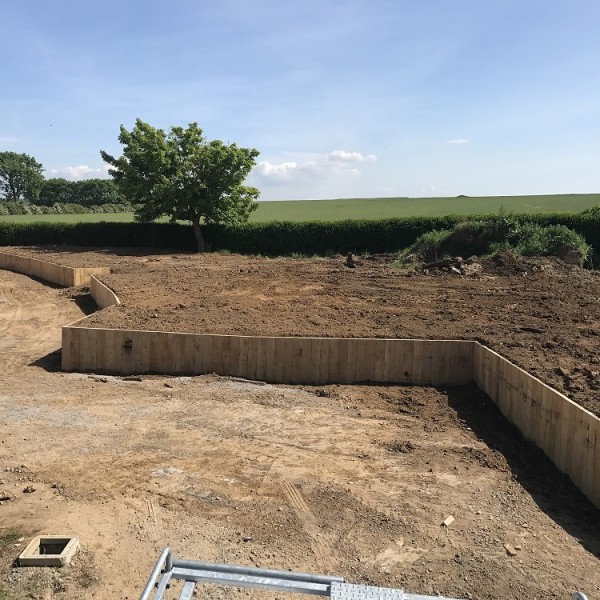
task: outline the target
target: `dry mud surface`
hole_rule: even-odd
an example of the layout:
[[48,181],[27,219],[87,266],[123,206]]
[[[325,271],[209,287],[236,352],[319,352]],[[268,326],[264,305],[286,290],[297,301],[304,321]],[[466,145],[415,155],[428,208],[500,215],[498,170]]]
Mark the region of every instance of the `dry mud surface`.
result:
[[[351,582],[403,587],[406,591],[469,598],[567,598],[578,588],[593,598],[600,594],[600,515],[543,456],[519,437],[478,389],[438,389],[388,386],[291,387],[254,384],[210,376],[187,378],[145,377],[140,380],[58,372],[59,326],[83,316],[85,301],[71,291],[53,288],[24,276],[0,270],[0,492],[12,498],[0,504],[0,598],[137,598],[160,549],[168,543],[183,557],[343,575]],[[203,318],[220,312],[201,305],[222,302],[218,326],[257,327],[250,306],[264,306],[265,300],[254,298],[259,292],[233,294],[237,280],[244,291],[251,284],[267,298],[277,297],[277,286],[285,287],[290,315],[309,315],[315,295],[292,294],[296,275],[307,277],[310,261],[276,261],[235,257],[164,257],[108,257],[103,263],[116,266],[110,282],[129,281],[118,290],[131,310],[134,298],[146,297],[147,309],[158,312],[171,284],[189,288],[189,295],[177,299]],[[84,550],[63,570],[11,568],[11,563],[30,538],[37,533],[71,533],[79,536]],[[410,277],[396,273],[371,284],[373,294],[393,296],[385,286],[398,281],[426,308],[427,318],[435,323],[433,307],[416,288],[429,286],[438,299],[458,295],[454,279]],[[316,261],[312,285],[327,289],[336,282],[358,281],[360,270],[347,275],[337,261]],[[355,300],[347,296],[347,323],[333,323],[329,335],[353,334],[359,304],[372,321],[375,315],[357,289]],[[588,293],[598,280],[585,272],[551,275],[560,281],[568,276]],[[205,588],[208,598],[243,597],[256,592]],[[144,282],[144,295],[126,277],[126,273],[155,273]],[[499,278],[481,281],[524,295],[525,290]],[[270,332],[283,332],[290,323],[280,310]],[[201,274],[216,272],[193,302],[192,290],[202,286]],[[273,271],[261,280],[266,265],[287,269],[277,282]],[[245,297],[247,325],[233,317]],[[3,543],[11,530],[26,540]],[[419,313],[409,302],[395,300],[396,306]],[[456,520],[447,528],[440,524],[451,514]],[[571,284],[571,299],[584,294]],[[367,273],[387,272],[374,264]],[[475,282],[456,280],[467,287]],[[410,318],[396,326],[408,327]]]

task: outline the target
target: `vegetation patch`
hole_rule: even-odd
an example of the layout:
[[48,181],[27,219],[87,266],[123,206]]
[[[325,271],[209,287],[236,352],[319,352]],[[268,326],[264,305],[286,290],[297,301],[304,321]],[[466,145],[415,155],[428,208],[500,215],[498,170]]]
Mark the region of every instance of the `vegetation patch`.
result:
[[[507,242],[524,254],[533,252],[535,248],[554,248],[561,240],[573,244],[582,252],[582,256],[589,256],[591,246],[600,249],[600,219],[595,208],[578,214],[514,215],[476,216],[415,217],[400,219],[360,220],[329,222],[285,222],[201,225],[207,250],[266,256],[314,255],[384,253],[404,252],[423,236],[412,249],[430,257],[459,254],[463,256],[490,254]],[[147,247],[191,251],[197,248],[192,226],[179,223],[97,222],[70,222],[64,221],[29,223],[0,222],[0,245],[72,245],[92,247]]]
[[0,534],[0,551],[16,543],[21,537],[21,533],[14,531],[10,531]]
[[480,220],[474,219],[458,223],[450,229],[434,230],[421,235],[410,248],[409,252],[424,261],[436,261],[453,256],[482,256],[494,254],[500,249],[509,250],[524,256],[557,256],[564,257],[570,253],[576,253],[583,262],[591,258],[592,248],[583,235],[563,224],[545,224],[523,219],[517,216],[502,213],[497,216]]

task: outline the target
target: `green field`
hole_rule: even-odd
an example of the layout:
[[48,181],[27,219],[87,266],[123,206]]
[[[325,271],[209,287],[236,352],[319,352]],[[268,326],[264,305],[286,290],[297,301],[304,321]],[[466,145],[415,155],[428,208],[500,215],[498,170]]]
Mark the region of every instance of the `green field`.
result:
[[[376,198],[299,201],[277,201],[259,202],[259,208],[251,215],[250,222],[289,221],[333,221],[347,219],[378,219],[396,217],[423,216],[443,216],[451,214],[493,214],[502,209],[509,212],[526,213],[579,212],[600,202],[600,194],[573,194],[566,195],[506,196],[439,198]],[[133,220],[133,213],[113,213],[109,214],[46,215],[24,215],[0,216],[0,221],[9,222],[97,222],[101,221],[128,222]]]

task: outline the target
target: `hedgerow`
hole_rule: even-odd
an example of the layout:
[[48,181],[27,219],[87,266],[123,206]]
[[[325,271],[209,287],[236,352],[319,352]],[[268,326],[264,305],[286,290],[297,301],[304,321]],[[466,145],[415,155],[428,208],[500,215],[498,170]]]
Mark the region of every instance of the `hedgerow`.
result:
[[11,201],[0,201],[0,216],[19,215],[48,215],[59,214],[112,213],[133,212],[134,208],[130,203],[114,203],[86,206],[76,203],[63,203],[59,202],[49,206],[34,204],[22,201],[13,202]]
[[[544,227],[563,225],[583,236],[587,243],[596,248],[600,248],[600,216],[592,210],[576,214],[517,215],[421,217],[374,220],[354,220],[335,222],[286,222],[252,223],[234,226],[216,225],[204,225],[203,230],[208,249],[215,251],[222,250],[246,254],[257,254],[274,256],[295,254],[310,255],[324,255],[332,253],[378,253],[395,252],[409,248],[422,234],[451,229],[462,222],[461,236],[471,239],[476,254],[479,232],[473,229],[473,223],[483,223],[486,230],[498,233],[501,229],[532,224]],[[192,251],[196,248],[191,226],[177,223],[123,223],[109,222],[87,223],[0,223],[0,245],[21,245],[60,244],[107,247],[144,247],[165,248]]]

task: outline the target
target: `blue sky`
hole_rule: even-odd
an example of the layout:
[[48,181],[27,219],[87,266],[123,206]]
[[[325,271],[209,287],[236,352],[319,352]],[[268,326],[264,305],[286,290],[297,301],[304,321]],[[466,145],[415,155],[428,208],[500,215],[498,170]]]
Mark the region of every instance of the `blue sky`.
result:
[[491,195],[600,192],[600,2],[594,0],[254,0],[86,1],[0,0],[2,20],[0,115],[0,148],[34,155],[46,167],[46,175],[73,178],[107,176],[98,150],[119,154],[118,125],[133,126],[136,116],[161,129],[197,121],[209,139],[217,138],[256,148],[262,153],[249,181],[260,189],[263,200],[349,197]]

